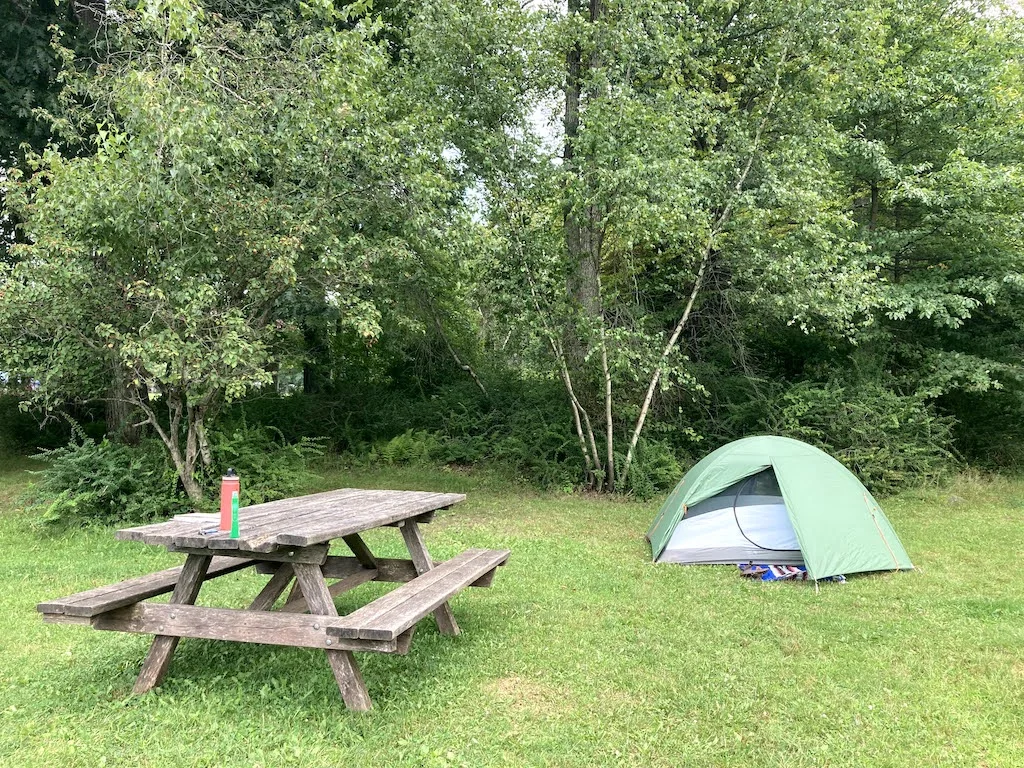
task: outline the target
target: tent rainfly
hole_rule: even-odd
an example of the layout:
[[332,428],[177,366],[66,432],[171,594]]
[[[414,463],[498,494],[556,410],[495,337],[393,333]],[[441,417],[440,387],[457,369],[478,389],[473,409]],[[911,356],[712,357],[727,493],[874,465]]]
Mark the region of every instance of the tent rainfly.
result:
[[827,453],[800,441],[778,436],[754,436],[732,442],[707,455],[687,473],[666,500],[647,533],[655,562],[698,563],[740,563],[749,561],[778,564],[804,564],[813,579],[858,572],[913,569],[909,557],[879,505],[854,474]]

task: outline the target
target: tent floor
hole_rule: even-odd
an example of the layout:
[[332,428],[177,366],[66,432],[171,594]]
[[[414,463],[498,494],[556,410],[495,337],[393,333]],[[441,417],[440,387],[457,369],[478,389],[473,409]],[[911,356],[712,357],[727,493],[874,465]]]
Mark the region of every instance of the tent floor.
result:
[[690,550],[665,550],[656,561],[660,563],[671,563],[687,565],[733,565],[750,562],[783,565],[805,565],[802,552],[777,551],[749,548],[744,550],[739,548],[724,552],[697,552]]

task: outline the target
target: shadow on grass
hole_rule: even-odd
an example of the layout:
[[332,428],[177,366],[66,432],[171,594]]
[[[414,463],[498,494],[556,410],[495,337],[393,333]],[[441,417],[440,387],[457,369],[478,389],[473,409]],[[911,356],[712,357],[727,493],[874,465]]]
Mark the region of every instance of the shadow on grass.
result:
[[[183,703],[220,698],[228,705],[235,700],[261,701],[261,717],[270,705],[274,711],[328,711],[339,714],[346,711],[323,651],[315,649],[195,639],[182,639],[163,684],[147,696]],[[417,709],[444,691],[456,696],[464,672],[480,665],[484,657],[509,643],[508,626],[484,609],[475,610],[466,606],[456,612],[464,630],[458,637],[442,636],[431,618],[425,619],[417,630],[408,655],[369,653],[355,654],[376,709],[385,709],[392,705]],[[104,632],[90,642],[88,651],[76,656],[74,663],[52,667],[47,677],[70,695],[61,696],[59,709],[66,713],[88,714],[105,701],[129,707],[147,707],[156,703],[132,694],[132,686],[150,645],[151,636]]]

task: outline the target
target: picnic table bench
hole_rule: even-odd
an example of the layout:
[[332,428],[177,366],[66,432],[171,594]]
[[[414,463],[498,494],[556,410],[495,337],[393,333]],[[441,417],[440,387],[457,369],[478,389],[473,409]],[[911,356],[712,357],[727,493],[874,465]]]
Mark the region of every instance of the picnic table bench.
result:
[[[407,653],[418,622],[433,613],[442,635],[458,635],[460,630],[447,601],[467,587],[489,587],[498,567],[508,562],[509,550],[470,549],[446,561],[436,563],[429,555],[418,525],[430,522],[436,510],[448,508],[466,499],[461,494],[345,489],[250,506],[239,510],[239,537],[220,532],[205,533],[217,525],[218,516],[193,512],[168,521],[118,530],[116,538],[163,546],[187,556],[184,565],[38,604],[45,621],[87,625],[97,629],[156,635],[133,689],[142,694],[162,682],[181,637],[318,648],[325,651],[347,708],[368,710],[372,703],[352,652]],[[203,582],[247,568],[270,577],[246,610],[194,605]],[[399,528],[411,559],[376,558],[359,534],[385,525]],[[345,616],[339,616],[333,598],[368,581],[397,582],[402,585]],[[341,538],[353,555],[329,555],[331,541]],[[149,603],[147,599],[171,592],[169,603]],[[290,591],[278,610],[274,609],[286,591]]]

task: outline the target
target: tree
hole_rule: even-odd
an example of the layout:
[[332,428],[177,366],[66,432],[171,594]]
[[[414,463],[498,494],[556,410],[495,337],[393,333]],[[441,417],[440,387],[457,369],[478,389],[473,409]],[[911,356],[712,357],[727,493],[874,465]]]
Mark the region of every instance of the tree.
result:
[[882,45],[878,56],[863,68],[864,79],[856,83],[849,109],[838,121],[850,138],[842,167],[848,176],[861,235],[883,280],[878,323],[866,339],[904,389],[935,398],[953,391],[984,392],[1021,376],[1020,358],[1024,347],[1020,311],[1024,274],[1024,123],[1019,106],[1024,86],[1021,65],[1024,42],[1019,18],[998,15],[999,6],[933,1],[889,6],[878,27]]
[[286,29],[259,21],[245,29],[186,0],[161,0],[132,9],[117,7],[116,44],[95,73],[78,71],[66,91],[67,106],[59,124],[65,143],[92,142],[89,156],[70,157],[56,144],[33,158],[31,175],[14,174],[11,199],[29,241],[18,248],[18,262],[0,269],[0,368],[38,380],[32,399],[43,404],[103,393],[111,369],[127,384],[122,396],[160,436],[191,500],[201,500],[200,468],[211,461],[205,429],[224,402],[271,383],[273,365],[293,346],[297,329],[277,312],[292,294],[322,295],[359,334],[371,340],[379,330],[380,312],[372,299],[375,273],[416,263],[406,237],[451,195],[432,128],[410,103],[389,92],[388,64],[371,19],[346,24],[347,13],[320,3],[321,17],[297,21]]
[[[423,384],[412,372],[449,374],[452,363],[485,392],[486,388],[473,363],[477,360],[476,325],[467,296],[474,282],[470,266],[485,234],[471,207],[479,185],[515,164],[516,137],[523,134],[530,105],[528,82],[532,76],[535,21],[515,0],[497,0],[483,4],[475,0],[420,0],[416,2],[378,2],[358,16],[375,22],[372,38],[388,56],[388,92],[393,104],[417,114],[421,143],[432,147],[440,162],[435,169],[445,177],[446,200],[406,229],[402,239],[415,254],[415,260],[382,264],[374,286],[376,301],[383,311],[381,340],[373,345],[374,366],[395,367],[410,389],[419,391]],[[351,357],[339,350],[350,350],[350,332],[336,322],[336,311],[317,297],[309,296],[295,317],[304,330],[307,355],[305,374],[311,389],[329,391],[333,382],[370,372],[353,369]]]
[[[668,386],[699,390],[680,348],[708,294],[741,285],[751,305],[808,326],[818,323],[849,330],[866,316],[870,282],[862,250],[851,239],[851,222],[829,160],[841,141],[830,120],[844,95],[831,89],[854,51],[847,41],[868,22],[865,14],[838,2],[720,4],[572,2],[552,37],[567,50],[562,96],[565,146],[559,164],[535,163],[491,196],[516,258],[501,277],[499,294],[521,283],[518,305],[525,308],[523,324],[548,351],[565,386],[590,485],[608,490],[625,488],[655,397]],[[551,237],[554,216],[561,228],[561,238]]]
[[[49,124],[40,114],[56,106],[59,90],[59,60],[51,44],[54,35],[58,35],[66,45],[89,51],[92,37],[102,16],[103,0],[79,0],[63,3],[56,0],[10,0],[0,6],[0,167],[22,164],[26,147],[31,151],[39,151],[50,138]],[[4,185],[0,183],[0,259],[9,259],[9,247],[16,241],[16,223],[5,203]]]

